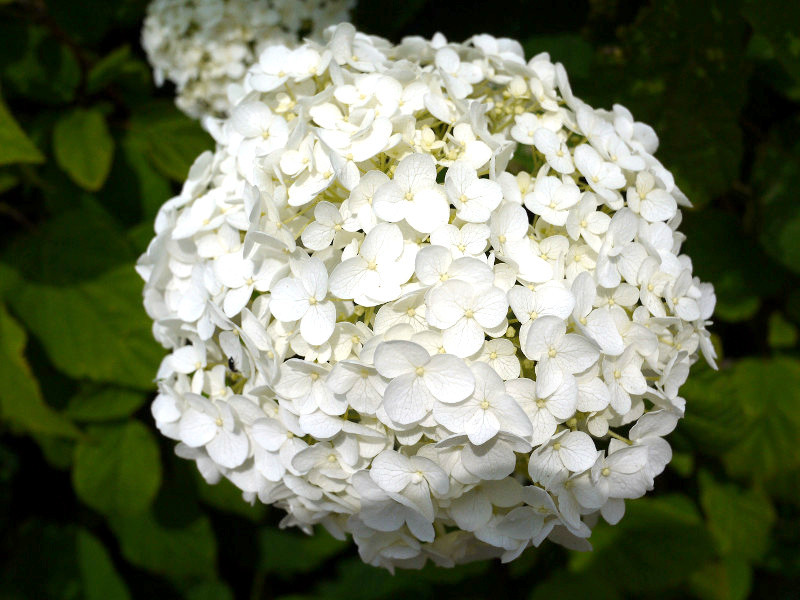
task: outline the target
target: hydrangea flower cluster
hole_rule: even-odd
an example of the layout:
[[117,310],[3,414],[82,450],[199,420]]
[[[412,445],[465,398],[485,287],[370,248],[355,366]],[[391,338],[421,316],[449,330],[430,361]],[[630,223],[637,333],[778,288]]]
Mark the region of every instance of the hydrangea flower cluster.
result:
[[[657,135],[619,105],[611,111],[593,109],[572,95],[564,68],[542,53],[526,61],[519,43],[480,34],[461,44],[412,37],[395,46],[344,24],[330,30],[327,45],[268,46],[243,80],[244,94],[227,120],[208,121],[218,149],[198,157],[180,194],[164,204],[156,220],[156,236],[138,265],[156,338],[171,351],[158,371],[159,393],[151,408],[158,427],[211,483],[227,477],[250,499],[272,504],[288,512],[282,524],[310,530],[318,523],[337,536],[352,535],[365,562],[390,568],[420,568],[428,559],[445,566],[488,557],[509,561],[548,538],[573,549],[589,549],[590,530],[600,516],[613,525],[623,517],[625,500],[644,495],[672,457],[665,437],[683,416],[684,400],[677,394],[700,350],[713,365],[714,353],[706,328],[715,302],[713,288],[693,277],[691,259],[681,253],[680,206],[689,203],[656,157]],[[527,153],[534,169],[520,169],[513,152]]]
[[356,0],[153,0],[148,7],[142,34],[142,44],[153,70],[157,86],[169,79],[177,88],[176,105],[194,119],[207,115],[224,116],[241,93],[241,83],[248,69],[267,46],[275,44],[296,45],[305,36],[321,40],[323,30],[327,27],[347,20]]

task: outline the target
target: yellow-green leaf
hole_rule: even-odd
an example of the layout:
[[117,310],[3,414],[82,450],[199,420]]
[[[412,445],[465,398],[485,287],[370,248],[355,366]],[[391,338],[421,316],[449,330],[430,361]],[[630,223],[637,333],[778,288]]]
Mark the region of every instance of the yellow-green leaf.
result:
[[4,383],[0,387],[0,414],[3,420],[25,431],[38,434],[77,437],[81,432],[68,420],[44,402],[39,386],[24,356],[24,350],[27,340],[26,332],[11,316],[0,303],[0,379]]
[[72,479],[77,496],[91,507],[107,515],[128,515],[142,512],[150,506],[161,484],[161,464],[158,449],[153,434],[139,421],[131,421],[124,424],[90,428],[88,437],[76,447]]
[[0,96],[0,165],[15,163],[40,163],[44,161],[44,156],[29,138],[15,120]]
[[55,156],[59,165],[77,185],[94,192],[100,189],[108,176],[113,158],[114,144],[103,115],[98,109],[78,109],[64,115],[56,124],[53,133],[53,144]]

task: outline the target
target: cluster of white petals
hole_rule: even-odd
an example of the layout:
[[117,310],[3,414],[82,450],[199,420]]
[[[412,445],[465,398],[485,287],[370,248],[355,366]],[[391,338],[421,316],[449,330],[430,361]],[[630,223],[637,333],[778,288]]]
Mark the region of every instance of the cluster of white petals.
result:
[[142,44],[153,70],[157,86],[169,80],[176,86],[176,104],[185,114],[197,118],[207,115],[225,116],[242,92],[241,84],[248,69],[267,46],[278,44],[296,46],[305,37],[321,40],[325,28],[347,20],[356,0],[152,0],[148,7],[142,34]]
[[[412,37],[395,46],[344,24],[328,30],[326,45],[269,46],[244,78],[242,98],[226,120],[207,121],[218,148],[198,157],[180,194],[164,204],[156,220],[156,237],[138,263],[156,338],[171,351],[158,372],[160,392],[151,409],[158,427],[211,483],[227,477],[246,497],[285,509],[284,524],[310,530],[318,523],[337,536],[352,535],[365,562],[386,567],[420,568],[428,559],[445,566],[488,557],[509,561],[548,538],[573,549],[589,549],[590,530],[600,517],[613,524],[623,518],[625,500],[645,495],[672,456],[665,439],[685,412],[678,392],[700,350],[713,365],[714,353],[706,327],[715,303],[713,288],[692,275],[692,260],[681,252],[680,209],[689,203],[656,157],[657,135],[619,105],[611,111],[593,109],[572,95],[564,69],[543,53],[526,61],[519,43],[482,34],[460,44]],[[532,171],[522,169],[513,153],[527,154]]]

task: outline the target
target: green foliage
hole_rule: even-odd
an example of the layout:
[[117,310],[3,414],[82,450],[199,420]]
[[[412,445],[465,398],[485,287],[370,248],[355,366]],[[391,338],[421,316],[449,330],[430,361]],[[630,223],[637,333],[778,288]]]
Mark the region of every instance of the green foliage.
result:
[[78,109],[65,115],[57,122],[53,131],[53,147],[56,160],[60,166],[76,184],[90,191],[95,191],[101,188],[110,170],[113,157],[114,144],[101,111],[97,109]]
[[[794,598],[800,585],[800,452],[800,351],[800,207],[793,185],[800,168],[800,21],[797,2],[664,0],[645,4],[592,1],[579,11],[567,4],[361,1],[354,17],[368,33],[388,36],[444,34],[455,41],[482,30],[521,39],[528,56],[544,51],[565,64],[576,95],[599,107],[621,103],[656,130],[661,142],[658,156],[697,208],[683,211],[684,248],[698,276],[714,284],[718,300],[711,330],[721,355],[719,372],[698,364],[681,392],[686,399],[686,417],[669,439],[675,457],[649,497],[626,502],[626,517],[615,527],[599,521],[592,536],[593,553],[576,553],[546,543],[507,566],[492,562],[392,574],[364,565],[350,542],[338,541],[318,527],[313,536],[278,527],[281,511],[243,501],[241,492],[226,480],[209,486],[191,463],[174,457],[174,443],[155,430],[148,406],[155,394],[154,377],[164,352],[155,341],[141,302],[142,283],[133,266],[151,238],[159,205],[177,193],[196,155],[214,147],[210,135],[174,107],[171,87],[156,90],[138,38],[147,0],[0,2],[0,381],[0,598],[218,600],[274,598],[378,599],[385,598],[546,598],[743,600],[747,598]],[[535,168],[522,152],[514,158],[522,168]]]
[[147,509],[153,501],[161,482],[161,464],[158,449],[152,432],[137,420],[126,423],[90,427],[86,436],[77,446],[75,450],[72,478],[75,491],[78,497],[94,509],[106,515],[129,515],[139,513]]
[[0,97],[0,165],[15,163],[39,163],[44,161],[44,157],[38,149],[24,133],[8,110],[8,109]]

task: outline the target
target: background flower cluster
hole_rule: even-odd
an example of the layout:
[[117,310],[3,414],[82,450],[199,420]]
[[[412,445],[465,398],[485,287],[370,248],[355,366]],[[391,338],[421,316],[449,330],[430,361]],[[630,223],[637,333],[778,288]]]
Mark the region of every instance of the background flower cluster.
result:
[[[718,298],[714,329],[721,373],[695,369],[682,391],[691,410],[670,440],[676,455],[651,496],[632,503],[624,520],[613,528],[598,523],[592,536],[593,554],[570,554],[551,545],[526,553],[510,568],[482,562],[448,571],[390,578],[365,566],[344,545],[320,534],[308,539],[275,529],[280,514],[243,505],[233,487],[206,485],[154,435],[147,405],[161,354],[137,300],[141,284],[131,267],[152,235],[151,223],[160,204],[178,191],[195,156],[213,145],[206,133],[172,106],[173,90],[155,91],[137,42],[144,4],[76,6],[55,2],[13,2],[2,7],[5,45],[0,56],[2,147],[0,151],[4,242],[1,279],[3,373],[8,384],[0,396],[3,417],[4,537],[12,558],[3,567],[10,597],[93,597],[265,597],[291,593],[330,597],[382,597],[435,594],[443,584],[469,598],[500,589],[513,595],[596,594],[603,596],[733,598],[792,592],[796,587],[797,453],[796,389],[797,218],[788,183],[795,169],[797,74],[789,19],[782,6],[701,7],[679,3],[631,8],[591,3],[580,19],[554,9],[532,21],[514,2],[482,16],[482,30],[523,40],[527,57],[544,50],[566,64],[575,94],[596,107],[620,102],[660,134],[659,157],[697,208],[684,211],[685,252],[692,257],[694,273],[714,284]],[[461,13],[442,3],[421,3],[403,7],[373,3],[355,13],[359,28],[397,40],[402,35],[442,32],[455,41],[474,34],[475,13]],[[550,204],[529,200],[543,214]]]

